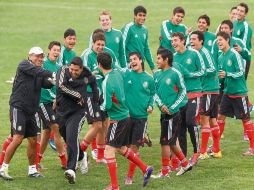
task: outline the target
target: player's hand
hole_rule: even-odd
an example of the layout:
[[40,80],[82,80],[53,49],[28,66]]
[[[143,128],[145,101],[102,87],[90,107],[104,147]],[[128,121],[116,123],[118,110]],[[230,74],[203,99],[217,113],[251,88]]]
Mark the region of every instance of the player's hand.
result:
[[170,115],[171,115],[171,114],[168,109],[167,106],[163,105],[161,108],[161,110],[162,112],[167,114]]
[[52,109],[55,110],[56,108],[56,99],[54,99],[53,102]]
[[147,113],[150,113],[148,114],[152,113],[153,109],[151,106],[148,106],[147,111]]
[[226,74],[226,72],[222,70],[219,70],[219,76],[218,74],[219,78],[225,78]]
[[242,48],[237,44],[234,44],[234,48],[237,52],[241,53],[239,52],[242,52]]
[[80,98],[82,99],[78,101],[78,104],[81,106],[83,106],[85,102],[83,98]]
[[188,27],[186,31],[186,35],[189,35],[192,31],[192,27]]
[[94,76],[98,74],[99,72],[96,70],[95,69],[92,73]]

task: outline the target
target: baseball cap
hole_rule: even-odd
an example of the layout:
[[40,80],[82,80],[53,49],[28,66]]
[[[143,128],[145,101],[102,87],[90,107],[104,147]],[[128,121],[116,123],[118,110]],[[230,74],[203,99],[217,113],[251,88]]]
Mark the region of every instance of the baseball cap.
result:
[[30,54],[34,54],[38,55],[43,54],[43,50],[39,47],[32,47],[29,52],[29,56]]

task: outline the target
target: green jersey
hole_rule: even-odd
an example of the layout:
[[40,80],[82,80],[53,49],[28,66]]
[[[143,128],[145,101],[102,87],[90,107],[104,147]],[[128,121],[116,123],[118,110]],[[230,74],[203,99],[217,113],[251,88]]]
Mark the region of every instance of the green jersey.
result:
[[233,36],[242,40],[243,40],[244,45],[246,46],[249,51],[251,51],[251,47],[252,47],[251,43],[252,33],[252,29],[245,19],[242,21],[235,20],[233,23]]
[[164,71],[160,70],[159,70],[154,73],[155,87],[156,91],[155,100],[159,107],[160,109],[164,104],[169,110],[171,114],[175,113],[179,111],[179,107],[180,108],[187,104],[186,88],[185,86],[183,77],[181,73],[176,69],[172,67]]
[[224,94],[236,96],[247,95],[247,89],[245,77],[244,72],[244,63],[242,58],[237,51],[232,48],[230,48],[227,52],[222,54],[219,58],[219,65],[221,65],[220,69],[225,70],[226,74],[224,82]]
[[212,93],[213,92],[219,92],[219,81],[218,74],[215,62],[212,55],[210,51],[204,47],[202,47],[199,51],[199,52],[202,57],[203,58],[206,70],[206,73],[207,75],[201,78],[202,86],[202,91],[206,93],[208,92]]
[[155,67],[150,50],[148,40],[148,32],[147,28],[143,25],[138,25],[134,22],[131,22],[123,27],[122,31],[123,35],[123,40],[125,48],[126,58],[127,62],[129,62],[129,58],[128,56],[130,52],[139,52],[142,57],[143,61],[147,61],[151,70],[153,70]]
[[76,54],[74,50],[73,49],[69,50],[63,45],[61,47],[61,52],[57,62],[57,64],[61,65],[59,66],[65,65],[69,65],[72,58],[76,56]]
[[109,116],[111,120],[122,120],[128,117],[129,115],[129,111],[126,105],[125,93],[124,88],[124,83],[122,74],[117,70],[113,70],[106,74],[105,73],[105,78],[102,83],[103,95],[104,102],[102,103],[101,108],[103,111],[107,111]]
[[168,49],[172,52],[174,53],[175,51],[173,47],[172,48],[171,39],[172,34],[176,32],[180,32],[184,34],[185,38],[187,37],[186,34],[187,27],[184,25],[183,24],[175,25],[169,20],[165,20],[164,22],[163,20],[160,30],[160,39],[159,37],[160,42],[160,46],[164,48]]
[[154,96],[155,92],[154,81],[152,76],[146,72],[136,73],[138,72],[127,70],[124,74],[124,78],[126,102],[127,107],[129,108],[130,116],[134,118],[147,118],[148,114],[146,109],[150,106],[153,107],[154,103]]
[[[40,103],[52,103],[53,101],[56,97],[56,86],[54,86],[50,89],[46,89],[42,88],[41,91]],[[46,58],[45,59],[42,67],[46,70],[52,71],[53,72],[57,72],[60,67],[60,66],[55,63],[57,62],[52,62],[48,57]]]
[[[189,48],[190,49],[186,49],[183,53],[176,52],[174,55],[174,59],[173,66],[181,72],[184,76],[185,83],[187,91],[188,92],[202,92],[201,77],[205,75],[205,68],[204,61],[202,57],[199,52],[193,49]],[[186,69],[187,71],[188,74],[186,74]]]

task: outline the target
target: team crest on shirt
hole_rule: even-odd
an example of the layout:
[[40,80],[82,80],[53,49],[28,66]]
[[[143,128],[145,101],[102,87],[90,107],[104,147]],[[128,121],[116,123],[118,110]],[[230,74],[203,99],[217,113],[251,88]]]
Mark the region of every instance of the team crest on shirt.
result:
[[22,130],[22,126],[18,126],[17,129],[17,131],[21,131]]
[[209,46],[212,46],[212,40],[209,40],[208,43]]
[[146,38],[146,34],[143,34],[144,38],[145,40]]
[[148,82],[146,80],[143,84],[143,87],[146,88],[148,87]]
[[115,40],[116,43],[119,43],[120,41],[119,37],[116,37]]
[[167,80],[166,78],[166,83],[168,86],[171,82],[171,79],[169,78]]
[[132,81],[130,80],[129,79],[128,84],[132,84]]
[[237,35],[240,35],[240,30],[238,30],[237,33]]
[[230,66],[232,65],[232,61],[230,60],[228,60],[227,65]]
[[191,64],[192,62],[192,61],[189,57],[186,62],[187,64]]
[[135,38],[138,38],[138,34],[135,34]]

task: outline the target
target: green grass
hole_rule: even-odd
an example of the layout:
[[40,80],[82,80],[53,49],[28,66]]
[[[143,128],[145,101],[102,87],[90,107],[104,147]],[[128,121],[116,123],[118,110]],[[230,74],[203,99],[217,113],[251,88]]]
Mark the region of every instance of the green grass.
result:
[[[27,57],[28,50],[33,46],[40,46],[46,51],[48,43],[53,40],[63,41],[63,33],[66,28],[71,27],[76,29],[78,37],[78,43],[76,47],[76,51],[79,55],[88,45],[88,39],[91,33],[94,29],[99,27],[98,18],[99,12],[103,9],[107,9],[112,12],[113,20],[113,27],[120,28],[126,23],[130,22],[133,17],[133,8],[137,5],[144,4],[148,11],[148,15],[146,25],[149,30],[149,40],[154,59],[158,44],[158,40],[160,25],[162,21],[171,17],[172,9],[176,6],[183,6],[186,11],[186,17],[183,23],[196,29],[196,19],[202,14],[208,14],[211,19],[211,24],[210,31],[215,31],[218,25],[223,19],[227,19],[229,10],[233,6],[240,2],[236,0],[226,1],[212,0],[206,1],[196,0],[190,1],[170,1],[166,0],[154,1],[148,0],[126,1],[118,0],[104,1],[100,0],[94,1],[83,0],[67,1],[58,0],[52,1],[47,0],[41,1],[22,0],[18,1],[8,0],[0,0],[0,50],[1,54],[0,65],[0,84],[1,88],[0,95],[0,144],[6,138],[10,130],[8,116],[8,112],[9,108],[8,103],[11,90],[11,86],[4,82],[15,75],[16,67],[21,60]],[[225,131],[225,139],[222,139],[221,144],[223,155],[222,160],[214,160],[202,161],[189,173],[180,177],[176,177],[173,173],[169,179],[155,181],[153,179],[146,189],[196,189],[253,189],[254,178],[253,165],[254,157],[241,157],[241,152],[248,147],[248,143],[242,141],[242,127],[241,122],[228,118]],[[69,185],[64,178],[63,172],[60,168],[60,163],[56,153],[49,149],[45,153],[44,165],[47,169],[42,172],[47,177],[39,180],[27,178],[27,170],[28,164],[26,156],[26,139],[15,154],[11,162],[10,169],[10,173],[16,180],[12,182],[7,182],[0,179],[0,189],[23,190],[38,189],[78,189],[94,190],[101,189],[109,184],[109,179],[106,166],[96,165],[92,159],[90,166],[90,172],[86,175],[82,175],[77,171],[77,183],[74,185]],[[152,148],[143,148],[141,151],[142,159],[153,166],[157,172],[160,168],[160,156],[159,135],[160,131],[159,122],[159,113],[157,109],[149,118],[149,129],[154,145]],[[129,187],[124,187],[124,180],[127,170],[127,161],[118,156],[118,177],[122,189],[135,189],[142,188],[142,180],[141,173],[137,170],[135,177],[135,184]],[[254,101],[253,96],[253,68],[252,66],[248,81],[250,100]],[[254,14],[251,8],[247,19],[251,25],[254,26]],[[250,8],[254,7],[254,2],[250,0],[247,1]],[[86,129],[85,125],[81,135],[83,135]]]

